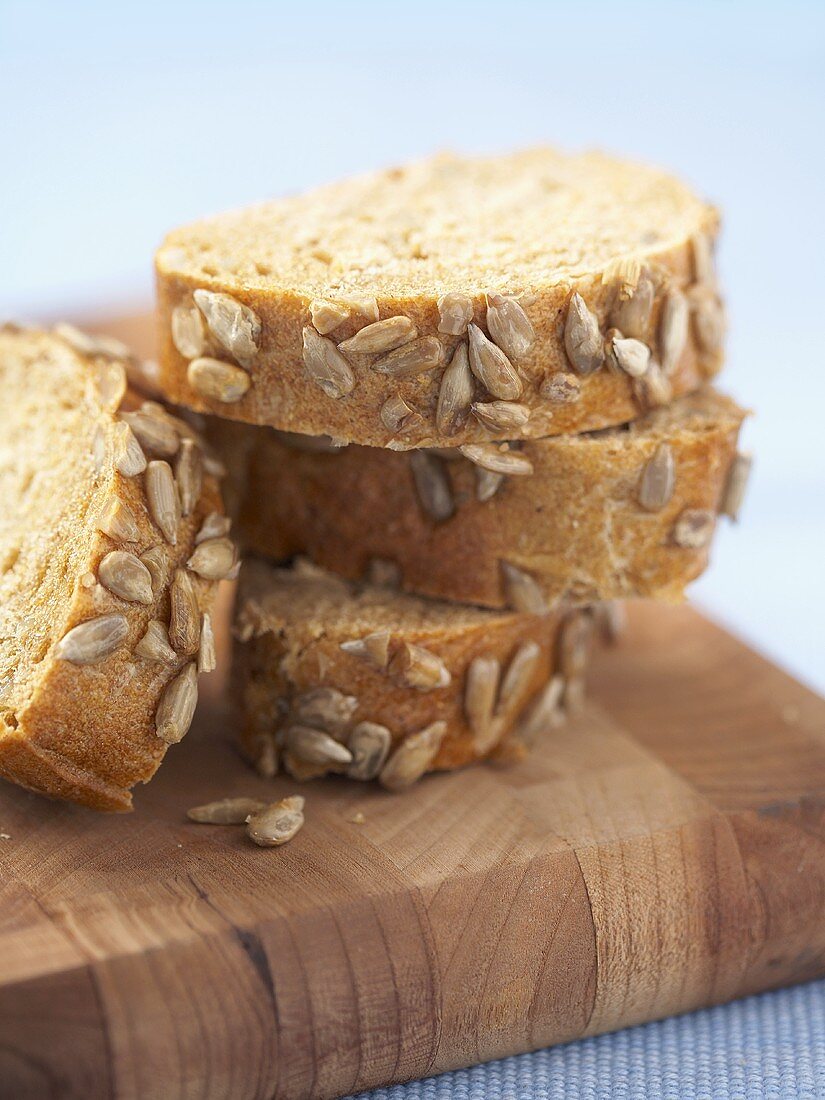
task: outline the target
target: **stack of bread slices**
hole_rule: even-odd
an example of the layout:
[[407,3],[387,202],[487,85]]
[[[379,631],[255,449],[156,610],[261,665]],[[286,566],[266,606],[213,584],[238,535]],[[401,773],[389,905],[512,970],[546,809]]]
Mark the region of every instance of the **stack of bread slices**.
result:
[[[705,567],[718,515],[737,515],[750,460],[736,449],[744,411],[709,385],[721,366],[725,321],[714,265],[718,213],[666,173],[594,154],[570,157],[543,149],[488,160],[444,156],[206,220],[171,233],[157,253],[159,362],[144,406],[124,390],[106,405],[118,447],[125,422],[144,449],[147,469],[83,489],[134,506],[135,476],[144,478],[148,518],[167,546],[164,580],[153,582],[139,624],[127,623],[130,644],[143,630],[175,653],[149,695],[164,706],[181,677],[194,684],[198,649],[178,650],[170,629],[165,590],[194,575],[191,609],[205,607],[208,586],[237,569],[212,478],[200,479],[197,495],[173,475],[165,528],[151,500],[160,493],[158,473],[197,451],[199,468],[223,473],[224,500],[243,554],[237,597],[232,680],[244,750],[261,774],[311,779],[331,772],[401,790],[426,773],[489,758],[510,759],[579,704],[592,640],[616,635],[618,600],[640,596],[673,602]],[[130,780],[145,779],[161,752],[138,737],[132,768],[114,780],[124,804]],[[97,611],[113,617],[96,562],[92,585],[74,609],[69,626]],[[0,739],[0,768],[27,783],[84,800],[70,781],[59,792],[17,764]],[[17,717],[18,755],[64,751],[24,729]],[[172,424],[177,442],[165,457],[144,425]],[[67,641],[47,636],[34,647],[55,668]],[[134,646],[122,660],[138,673],[117,671],[118,683],[136,684],[144,672]],[[88,370],[112,373],[111,359],[97,351]],[[141,527],[133,556],[142,562],[148,550]],[[103,551],[98,530],[84,560]]]

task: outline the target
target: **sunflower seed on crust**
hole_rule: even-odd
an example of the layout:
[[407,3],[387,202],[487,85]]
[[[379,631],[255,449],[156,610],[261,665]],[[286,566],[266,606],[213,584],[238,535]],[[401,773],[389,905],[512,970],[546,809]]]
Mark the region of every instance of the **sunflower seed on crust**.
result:
[[122,614],[107,614],[83,622],[68,631],[56,645],[54,649],[54,657],[78,665],[96,664],[110,655],[124,643],[128,635],[128,622]]
[[190,306],[182,303],[175,307],[171,316],[171,338],[176,349],[183,358],[190,360],[200,357],[204,352],[206,334],[203,316],[198,308],[194,305]]
[[597,603],[595,611],[596,623],[600,630],[601,636],[606,643],[615,644],[626,630],[627,624],[627,617],[624,605],[620,600],[610,600]]
[[231,521],[228,517],[217,512],[211,512],[205,518],[198,532],[195,537],[195,546],[208,539],[219,538],[228,535],[231,525]]
[[624,295],[620,293],[611,313],[611,325],[621,331],[624,336],[643,339],[647,336],[655,295],[654,285],[648,274],[642,272],[632,293]]
[[135,648],[135,653],[145,660],[160,661],[167,663],[174,663],[178,660],[178,656],[169,644],[167,627],[158,620],[150,620],[147,624],[145,632]]
[[638,487],[638,501],[644,509],[652,512],[661,510],[671,499],[675,485],[675,465],[672,451],[668,443],[660,443],[643,468]]
[[643,409],[648,410],[666,405],[671,401],[673,394],[672,384],[658,363],[651,360],[648,369],[642,377],[634,380],[633,384],[634,394]]
[[52,333],[62,339],[76,351],[85,356],[96,357],[100,356],[113,359],[128,360],[131,356],[130,350],[124,343],[112,336],[86,333],[70,323],[62,322],[53,326]]
[[187,379],[189,384],[196,393],[205,398],[227,404],[235,403],[241,400],[251,386],[251,378],[245,370],[233,364],[212,357],[200,357],[190,362],[187,371]]
[[719,511],[734,521],[738,520],[753,463],[753,456],[749,453],[737,452],[731,464]]
[[529,745],[540,734],[562,723],[564,717],[560,706],[564,690],[564,679],[559,675],[554,675],[530,702],[521,716],[512,734]]
[[145,477],[145,487],[151,517],[169,544],[173,546],[177,545],[178,527],[181,517],[181,507],[176,484],[170,465],[162,460],[153,460],[148,464]]
[[465,422],[470,410],[473,394],[473,376],[470,367],[467,345],[463,342],[457,345],[450,362],[443,372],[440,384],[436,415],[436,425],[439,433],[449,436],[455,434]]
[[256,312],[227,294],[200,289],[196,289],[193,294],[196,305],[203,315],[211,333],[224,349],[229,352],[236,361],[244,366],[250,366],[258,351],[261,337],[261,320]]
[[348,764],[352,762],[352,753],[342,744],[325,731],[302,725],[293,725],[286,731],[285,745],[290,752],[300,759],[308,763],[321,765]]
[[310,314],[313,327],[323,336],[327,335],[345,321],[350,315],[350,309],[343,304],[324,299],[315,299],[310,304]]
[[694,277],[695,283],[712,288],[716,287],[716,275],[714,262],[712,238],[708,234],[699,232],[691,238]]
[[593,618],[587,611],[573,611],[566,617],[561,627],[558,643],[558,664],[559,670],[565,679],[571,679],[583,675],[586,668],[593,629]]
[[180,437],[174,426],[167,420],[155,414],[152,410],[150,404],[146,403],[139,410],[121,413],[121,419],[129,425],[143,450],[167,458],[177,453],[180,445]]
[[674,543],[682,548],[693,549],[701,549],[708,545],[713,533],[715,522],[715,516],[711,511],[703,509],[685,509],[678,518],[674,526],[672,535]]
[[385,726],[372,722],[364,721],[355,726],[348,741],[348,747],[352,755],[352,761],[345,772],[350,778],[365,781],[373,780],[384,766],[390,750],[392,740],[390,730]]
[[567,357],[576,372],[581,375],[589,375],[600,368],[604,360],[604,344],[597,318],[589,309],[581,296],[575,291],[569,301],[564,328],[564,340]]
[[335,688],[325,686],[309,690],[295,697],[292,702],[291,715],[297,724],[311,726],[337,736],[342,734],[349,724],[358,706],[358,699],[351,695],[347,695]]
[[677,367],[687,343],[689,316],[689,309],[686,297],[677,288],[672,288],[665,296],[659,324],[660,360],[662,369],[667,376],[671,375]]
[[423,423],[423,417],[414,409],[398,394],[394,394],[386,400],[382,406],[379,414],[382,424],[392,433],[407,431]]
[[487,302],[486,321],[488,330],[493,341],[512,360],[522,358],[529,351],[535,340],[534,329],[523,308],[516,299],[498,294],[488,294],[486,298]]
[[355,376],[347,360],[330,339],[321,336],[312,328],[308,326],[303,329],[303,362],[308,374],[329,398],[339,399],[350,393],[355,386]]
[[203,463],[200,448],[192,439],[184,439],[181,443],[175,466],[175,479],[178,491],[182,516],[187,517],[194,511],[201,493],[203,480]]
[[169,638],[172,645],[179,654],[191,656],[198,652],[200,637],[200,612],[192,574],[183,568],[177,568],[170,589],[170,613]]
[[520,706],[524,694],[532,678],[540,656],[540,648],[536,642],[530,641],[521,644],[509,662],[502,681],[495,712],[500,715],[506,715]]
[[549,610],[543,593],[535,578],[511,563],[502,560],[500,563],[506,600],[509,607],[514,610],[531,614],[543,615]]
[[250,816],[259,812],[268,806],[265,801],[248,797],[229,797],[188,809],[186,817],[191,821],[197,823],[227,825],[236,825],[245,824]]
[[487,443],[478,444],[463,444],[459,449],[462,455],[476,465],[495,473],[499,473],[508,476],[527,476],[533,474],[534,470],[533,464],[527,456],[518,451],[510,450],[507,444]]
[[348,354],[375,354],[387,352],[406,344],[417,336],[417,328],[409,318],[400,315],[383,319],[369,324],[338,345],[338,349]]
[[122,362],[115,360],[101,361],[94,366],[92,376],[95,393],[98,401],[107,411],[114,412],[119,408],[125,395],[127,386],[127,374]]
[[152,579],[152,585],[155,596],[165,587],[167,574],[167,555],[162,546],[156,545],[143,552],[140,556],[140,560],[147,568]]
[[236,548],[230,539],[223,537],[203,541],[197,545],[187,563],[189,569],[208,580],[221,580],[227,578],[235,563],[236,557]]
[[157,708],[155,722],[157,736],[167,744],[175,744],[181,741],[190,727],[197,703],[198,695],[196,666],[194,662],[190,662],[166,685]]
[[273,779],[279,772],[279,752],[274,735],[267,733],[258,736],[256,740],[257,744],[252,757],[253,767],[260,776],[267,779]]
[[114,464],[118,471],[125,477],[137,476],[145,470],[147,466],[146,458],[140,445],[128,424],[122,421],[113,425]]
[[529,419],[530,411],[527,406],[516,402],[493,401],[491,402],[476,402],[472,404],[472,411],[478,421],[485,427],[493,431],[519,430]]
[[455,292],[450,292],[438,298],[437,305],[439,313],[438,331],[447,335],[462,336],[466,331],[469,323],[473,317],[473,303],[471,297]]
[[101,560],[98,567],[98,578],[101,584],[115,595],[129,602],[149,604],[153,601],[152,579],[149,571],[136,555],[126,551],[117,550],[107,553]]
[[100,514],[97,524],[98,529],[112,539],[118,542],[136,542],[140,537],[140,531],[133,512],[123,501],[116,497],[111,497]]
[[435,369],[442,363],[444,349],[436,336],[425,336],[414,339],[387,353],[370,364],[372,371],[397,377],[403,377],[415,375]]
[[500,663],[496,658],[479,656],[474,658],[468,667],[465,678],[464,702],[464,712],[473,737],[473,745],[479,756],[493,747],[489,743],[501,670]]
[[489,501],[498,491],[506,478],[503,474],[494,472],[476,465],[476,496],[478,501],[482,503]]
[[489,393],[502,400],[515,401],[521,396],[524,384],[505,353],[483,333],[477,325],[470,324],[468,328],[469,338],[469,359],[472,372]]
[[419,501],[424,511],[433,519],[440,522],[448,519],[454,514],[455,508],[450,481],[443,460],[436,456],[421,450],[412,450],[410,454],[409,463]]
[[389,674],[405,685],[423,692],[444,688],[451,682],[451,675],[442,659],[422,646],[407,642],[403,642],[390,661],[388,667]]
[[389,660],[389,645],[391,636],[389,630],[381,630],[369,634],[361,638],[340,643],[339,649],[349,654],[365,660],[379,670],[386,670]]
[[261,847],[278,847],[290,841],[304,825],[305,820],[303,812],[305,801],[302,796],[289,796],[249,816],[246,828],[247,834],[252,841]]
[[574,374],[559,372],[544,380],[540,388],[540,396],[551,403],[558,404],[572,404],[579,400],[581,395],[581,382]]
[[644,375],[649,367],[651,354],[649,348],[641,341],[635,338],[614,337],[611,342],[611,349],[617,364],[623,372],[633,378],[638,378]]
[[443,721],[437,721],[418,732],[406,736],[386,762],[379,775],[379,781],[385,788],[395,791],[403,790],[415,783],[430,767],[437,755],[447,729],[447,724]]
[[197,658],[197,670],[199,674],[214,671],[217,666],[216,648],[211,616],[209,613],[203,613],[201,624],[200,639]]
[[690,297],[694,330],[697,343],[700,349],[709,354],[719,354],[723,349],[726,330],[726,320],[724,306],[715,293],[706,287],[695,287]]

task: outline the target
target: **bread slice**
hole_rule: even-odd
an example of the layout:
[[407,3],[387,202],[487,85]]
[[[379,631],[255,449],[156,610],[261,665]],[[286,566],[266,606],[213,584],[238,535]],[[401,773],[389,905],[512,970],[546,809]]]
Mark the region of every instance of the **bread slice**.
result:
[[113,339],[87,337],[66,325],[53,334],[5,327],[0,333],[0,374],[8,406],[0,450],[0,489],[4,503],[0,529],[0,774],[33,790],[105,810],[129,810],[132,786],[153,776],[169,744],[180,739],[186,731],[197,696],[197,671],[214,666],[210,611],[217,578],[232,568],[233,551],[221,539],[203,540],[203,531],[226,534],[217,480],[204,466],[200,448],[185,425],[126,390],[126,349]]
[[328,434],[348,442],[402,448],[579,432],[625,422],[645,408],[694,389],[718,369],[725,325],[712,262],[718,214],[665,172],[596,154],[566,156],[546,148],[484,160],[445,155],[194,223],[170,233],[156,254],[160,342],[160,386],[171,400],[202,411],[306,434]]
[[[679,600],[686,585],[706,568],[717,513],[726,508],[724,500],[744,411],[728,398],[707,387],[624,426],[591,433],[528,441],[504,451],[498,443],[451,451],[395,453],[357,446],[334,448],[326,441],[210,419],[206,433],[229,467],[227,505],[235,511],[238,537],[250,551],[283,561],[298,553],[351,579],[367,577],[375,558],[392,564],[405,591],[492,607],[522,606],[528,597],[551,606],[561,600],[581,602],[640,596]],[[490,471],[489,466],[514,471],[508,476]],[[530,579],[526,598],[519,574]]]
[[242,747],[263,774],[274,775],[280,762],[296,779],[310,779],[333,770],[363,780],[375,778],[393,790],[409,785],[427,771],[454,768],[478,759],[498,755],[562,718],[564,701],[573,706],[580,697],[593,625],[608,623],[603,609],[559,610],[547,615],[494,611],[408,596],[382,584],[354,586],[304,561],[283,570],[253,559],[244,563],[239,586],[232,682],[242,717]]

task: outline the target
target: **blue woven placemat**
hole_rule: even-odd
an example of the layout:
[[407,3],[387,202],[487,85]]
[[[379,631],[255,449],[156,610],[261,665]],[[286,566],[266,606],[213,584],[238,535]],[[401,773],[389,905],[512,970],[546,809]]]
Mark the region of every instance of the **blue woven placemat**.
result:
[[419,1081],[361,1094],[360,1100],[825,1100],[825,980],[757,996],[719,1007]]

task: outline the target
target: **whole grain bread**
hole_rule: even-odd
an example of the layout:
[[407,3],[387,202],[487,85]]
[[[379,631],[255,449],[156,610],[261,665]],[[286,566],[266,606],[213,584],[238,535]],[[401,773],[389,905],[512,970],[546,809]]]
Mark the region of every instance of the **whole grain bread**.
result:
[[132,785],[150,780],[169,745],[185,735],[197,697],[197,672],[214,666],[210,610],[218,578],[231,570],[234,551],[227,552],[226,524],[214,471],[189,427],[127,389],[128,350],[113,339],[90,337],[65,324],[51,333],[6,327],[0,333],[0,374],[9,409],[0,443],[0,484],[4,505],[0,528],[0,774],[33,790],[105,810],[129,810]]
[[487,159],[446,156],[326,186],[309,193],[202,220],[171,232],[156,254],[160,349],[160,385],[167,398],[191,408],[285,430],[398,449],[595,430],[627,421],[643,410],[694,389],[719,369],[725,322],[712,261],[718,214],[665,172],[596,154],[566,156],[549,149]]
[[339,449],[322,440],[210,419],[205,432],[228,465],[227,503],[236,516],[238,539],[253,552],[283,561],[298,553],[351,579],[368,577],[376,561],[392,564],[405,591],[492,607],[553,605],[561,600],[580,602],[642,596],[678,601],[686,585],[705,569],[718,512],[726,510],[725,497],[744,411],[730,399],[708,387],[623,426],[597,432],[527,441],[513,446],[490,444],[446,451],[396,453],[353,445]]
[[611,624],[606,609],[559,609],[546,615],[494,611],[414,597],[397,592],[390,584],[353,585],[304,561],[284,570],[251,558],[240,571],[232,684],[241,715],[243,749],[263,775],[275,775],[280,765],[297,779],[311,779],[333,770],[361,780],[375,779],[393,789],[408,785],[427,771],[455,768],[475,760],[505,754],[562,718],[565,704],[574,706],[580,698],[593,627]]

